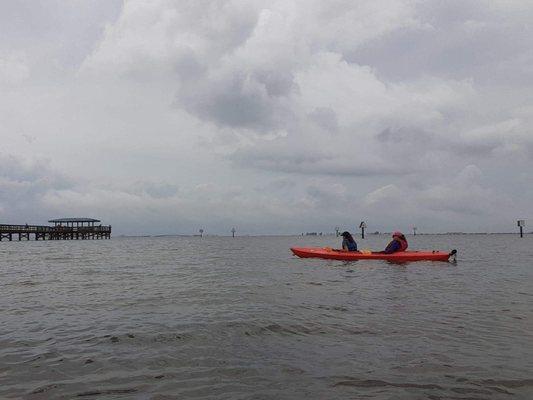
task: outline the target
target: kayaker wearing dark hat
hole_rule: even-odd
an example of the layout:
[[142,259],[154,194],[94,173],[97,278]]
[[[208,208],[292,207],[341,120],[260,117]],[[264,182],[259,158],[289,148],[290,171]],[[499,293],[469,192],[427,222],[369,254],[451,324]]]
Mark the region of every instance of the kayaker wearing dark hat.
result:
[[408,247],[408,244],[406,239],[402,232],[397,231],[392,234],[393,240],[389,243],[384,251],[380,252],[381,253],[389,254],[397,252],[405,251]]
[[344,231],[341,235],[343,237],[342,248],[343,250],[348,251],[358,251],[357,246],[357,244],[350,233],[348,231]]

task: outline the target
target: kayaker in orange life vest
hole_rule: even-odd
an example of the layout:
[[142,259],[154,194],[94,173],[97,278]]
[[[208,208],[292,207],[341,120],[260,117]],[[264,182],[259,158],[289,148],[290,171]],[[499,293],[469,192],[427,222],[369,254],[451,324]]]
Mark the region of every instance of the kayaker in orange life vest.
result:
[[385,250],[379,253],[389,254],[397,252],[405,251],[408,247],[408,244],[406,239],[402,232],[397,231],[392,234],[393,239],[387,246]]

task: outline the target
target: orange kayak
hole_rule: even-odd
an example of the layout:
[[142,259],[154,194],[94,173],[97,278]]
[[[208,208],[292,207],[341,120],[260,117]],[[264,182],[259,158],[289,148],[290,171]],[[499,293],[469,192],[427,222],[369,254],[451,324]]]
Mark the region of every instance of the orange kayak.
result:
[[351,252],[326,248],[303,248],[293,247],[291,250],[293,254],[301,258],[315,258],[341,260],[345,261],[360,260],[382,260],[398,262],[425,261],[448,261],[450,257],[455,256],[457,252],[453,249],[451,252],[435,251],[410,251],[398,252],[390,254],[386,254],[373,252],[366,253],[358,252]]

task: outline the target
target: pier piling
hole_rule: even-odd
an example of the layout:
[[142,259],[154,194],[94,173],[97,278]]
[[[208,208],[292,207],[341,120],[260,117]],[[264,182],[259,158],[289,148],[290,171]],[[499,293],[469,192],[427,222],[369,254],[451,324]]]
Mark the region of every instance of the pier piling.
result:
[[517,224],[519,228],[520,233],[520,237],[523,238],[523,228],[525,225],[525,220],[519,220],[518,219]]

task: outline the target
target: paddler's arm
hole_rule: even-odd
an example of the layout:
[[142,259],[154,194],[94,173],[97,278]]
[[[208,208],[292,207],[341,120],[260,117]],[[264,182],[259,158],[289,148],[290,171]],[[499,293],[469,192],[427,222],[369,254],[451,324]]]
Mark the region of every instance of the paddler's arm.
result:
[[390,254],[396,252],[400,250],[400,243],[396,240],[392,240],[383,252],[385,254]]

